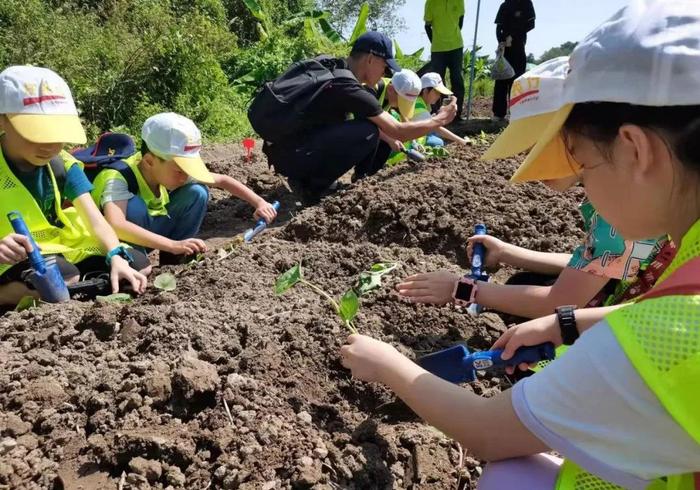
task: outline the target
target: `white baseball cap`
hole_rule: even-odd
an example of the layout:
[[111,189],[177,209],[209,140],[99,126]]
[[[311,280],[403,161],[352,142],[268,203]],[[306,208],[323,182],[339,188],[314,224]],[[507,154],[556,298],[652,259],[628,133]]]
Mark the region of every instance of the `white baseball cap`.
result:
[[421,78],[421,89],[433,88],[439,93],[443,95],[453,95],[453,92],[451,91],[445,86],[441,77],[438,73],[432,72],[424,74]]
[[400,114],[408,120],[412,119],[414,114],[416,100],[420,94],[421,90],[421,80],[415,72],[407,69],[404,69],[394,74],[390,82],[399,96],[398,101]]
[[160,113],[147,119],[142,128],[142,138],[152,153],[165,160],[173,160],[186,173],[197,181],[210,184],[214,183],[214,179],[201,158],[200,151],[202,144],[201,133],[192,120],[175,113]]
[[36,143],[63,143],[84,144],[87,139],[68,85],[60,76],[51,70],[45,68],[29,66],[10,66],[0,73],[0,114],[5,114],[13,127],[24,139]]
[[534,146],[555,114],[563,104],[564,83],[569,69],[569,59],[566,55],[550,60],[539,65],[515,80],[512,86],[509,105],[511,113],[510,123],[483,156],[484,160],[508,158],[528,150]]
[[631,0],[629,4],[591,33],[577,46],[570,58],[570,72],[565,82],[562,104],[552,118],[528,156],[510,180],[515,181],[542,180],[572,175],[574,171],[569,164],[566,149],[562,144],[554,145],[559,140],[562,128],[575,104],[590,102],[608,102],[660,107],[700,104],[700,4],[697,0]]

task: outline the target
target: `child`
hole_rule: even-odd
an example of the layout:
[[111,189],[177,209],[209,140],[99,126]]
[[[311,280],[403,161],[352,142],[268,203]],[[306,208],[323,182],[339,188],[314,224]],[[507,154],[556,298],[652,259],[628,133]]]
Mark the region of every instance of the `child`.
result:
[[[623,488],[692,490],[700,483],[700,443],[700,418],[697,382],[700,372],[700,130],[700,2],[679,0],[635,0],[583,40],[571,54],[571,66],[560,107],[545,124],[532,151],[514,177],[515,181],[561,178],[573,172],[581,178],[591,203],[622,235],[631,240],[668,234],[679,247],[676,257],[653,290],[633,304],[622,307],[595,324],[582,317],[568,327],[529,332],[527,345],[549,340],[557,345],[583,331],[566,355],[509,390],[491,398],[483,398],[426,372],[389,345],[365,336],[352,335],[341,351],[342,362],[357,378],[386,384],[422,417],[481,459],[503,462],[488,464],[479,484],[479,490],[519,488],[569,490],[584,488],[608,489]],[[565,457],[566,461],[543,454],[551,449]]]
[[[486,268],[508,265],[531,272],[514,275],[505,285],[491,282],[475,282],[476,301],[484,307],[524,318],[537,318],[552,313],[558,306],[573,305],[580,307],[610,305],[630,298],[625,295],[632,283],[647,270],[647,266],[658,257],[660,251],[674,246],[665,239],[626,241],[585,201],[581,207],[587,238],[572,254],[537,252],[505,243],[493,236],[474,236],[469,239],[468,252],[469,257],[474,243],[482,243],[486,249]],[[523,151],[536,142],[530,135],[551,115],[564,87],[564,78],[569,69],[567,56],[546,62],[514,82],[511,108],[512,122],[483,158],[489,159],[510,156]],[[452,302],[454,289],[461,276],[447,271],[439,271],[411,276],[398,286],[399,292],[412,301],[437,304]],[[547,180],[546,184],[556,190],[562,191],[577,183],[578,179],[574,176]],[[667,259],[663,267],[669,263],[667,252],[660,255]],[[648,290],[654,281],[646,281]],[[646,290],[636,289],[637,296]]]
[[[412,120],[417,121],[429,118],[431,113],[431,108],[445,96],[451,97],[453,94],[443,83],[442,79],[438,73],[426,73],[421,78],[421,92],[416,102],[415,113]],[[434,147],[441,147],[445,145],[444,140],[449,140],[464,145],[468,144],[469,140],[457,135],[443,127],[439,127],[435,132],[426,136],[424,145]]]
[[[125,160],[138,182],[138,193],[132,193],[126,180],[120,171],[113,169],[102,170],[94,180],[95,188],[92,193],[93,198],[121,239],[129,243],[143,248],[160,250],[161,264],[182,262],[184,256],[205,252],[207,248],[204,241],[195,237],[199,230],[207,209],[208,185],[221,188],[246,201],[255,208],[254,218],[264,218],[269,224],[276,216],[276,211],[270,204],[234,178],[224,175],[209,172],[200,156],[201,140],[200,131],[190,119],[174,113],[161,113],[147,119],[142,128],[142,147],[140,152]],[[93,151],[92,147],[83,151],[89,153]]]
[[[136,293],[144,292],[146,277],[137,271],[150,272],[147,256],[121,245],[116,235],[94,204],[89,194],[92,187],[78,162],[62,149],[65,143],[83,144],[86,138],[70,91],[64,80],[51,70],[28,66],[11,66],[0,73],[0,179],[3,183],[0,204],[0,289],[0,304],[13,306],[25,295],[36,295],[36,291],[29,289],[23,278],[30,267],[26,255],[33,249],[26,237],[14,233],[7,216],[10,211],[19,210],[43,254],[56,255],[57,263],[65,280],[69,283],[77,281],[81,275],[92,272],[110,271],[113,292],[118,292],[120,280],[128,281]],[[64,167],[65,179],[57,178],[48,163],[60,154],[59,164]],[[72,202],[72,207],[62,208],[64,197]]]

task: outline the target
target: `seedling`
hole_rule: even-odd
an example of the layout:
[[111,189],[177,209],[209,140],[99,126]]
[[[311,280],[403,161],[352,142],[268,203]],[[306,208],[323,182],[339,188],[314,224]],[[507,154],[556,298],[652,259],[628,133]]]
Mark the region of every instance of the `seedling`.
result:
[[425,147],[424,153],[426,157],[431,158],[444,158],[450,155],[449,151],[443,147]]
[[310,288],[329,302],[346,327],[351,333],[356,334],[357,330],[353,321],[357,314],[360,306],[359,297],[381,286],[381,277],[395,269],[398,265],[394,263],[376,263],[367,271],[361,273],[356,284],[347,290],[338,301],[321,288],[304,279],[300,262],[278,277],[275,287],[275,294],[281,295],[297,284],[302,284]]
[[116,293],[111,295],[103,296],[97,296],[96,299],[97,302],[108,303],[130,303],[133,299],[129,294],[123,293]]
[[176,289],[176,279],[174,275],[170,273],[162,273],[155,278],[154,283],[154,287],[163,291],[172,291]]
[[19,312],[27,310],[38,306],[40,301],[32,296],[25,296],[20,299],[15,308],[15,311]]

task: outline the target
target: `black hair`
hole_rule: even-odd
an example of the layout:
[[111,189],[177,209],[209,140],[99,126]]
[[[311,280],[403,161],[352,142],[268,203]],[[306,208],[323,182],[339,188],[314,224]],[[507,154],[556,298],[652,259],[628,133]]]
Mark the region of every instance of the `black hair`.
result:
[[143,140],[141,144],[141,153],[142,157],[146,155],[148,153],[150,153],[150,149],[149,149],[147,144],[145,140]]
[[665,106],[659,107],[607,102],[576,103],[564,126],[564,136],[568,133],[579,134],[594,141],[602,150],[609,149],[624,124],[633,124],[657,132],[666,143],[671,153],[687,167],[700,174],[700,106]]

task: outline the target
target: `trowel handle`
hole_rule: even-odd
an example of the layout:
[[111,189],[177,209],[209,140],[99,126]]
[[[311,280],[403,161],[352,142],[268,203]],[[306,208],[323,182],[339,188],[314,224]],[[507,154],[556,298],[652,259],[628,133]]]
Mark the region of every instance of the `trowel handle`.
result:
[[[256,223],[255,228],[257,228],[268,223],[266,221],[264,218],[260,218]],[[279,210],[280,206],[280,205],[279,201],[275,201],[272,203],[272,207],[277,211]]]
[[28,238],[32,246],[32,251],[28,254],[30,263],[36,272],[43,273],[47,272],[44,259],[39,250],[39,248],[33,237],[29,231],[27,226],[21,214],[17,211],[11,211],[7,216],[15,232]]
[[[474,243],[472,251],[471,270],[471,276],[474,278],[481,278],[483,265],[486,252],[486,249],[483,243]],[[487,235],[487,229],[485,224],[476,224],[474,232],[475,235]]]
[[495,355],[492,358],[494,365],[503,366],[510,366],[514,367],[522,363],[533,364],[542,361],[550,361],[555,359],[555,349],[554,344],[549,342],[533,346],[522,347],[517,349],[513,357],[507,360],[501,359],[502,350],[489,351]]

